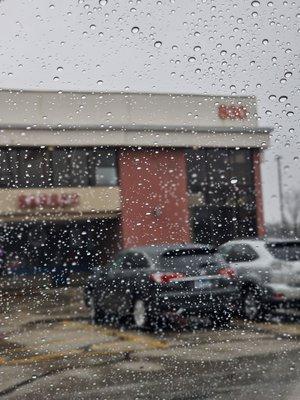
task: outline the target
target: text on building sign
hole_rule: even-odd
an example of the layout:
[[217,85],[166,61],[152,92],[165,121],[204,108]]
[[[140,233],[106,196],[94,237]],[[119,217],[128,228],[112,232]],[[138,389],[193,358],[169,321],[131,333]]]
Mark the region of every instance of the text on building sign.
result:
[[39,207],[52,208],[64,207],[77,206],[79,203],[79,195],[76,193],[63,193],[61,194],[54,193],[50,194],[39,194],[35,195],[31,194],[27,195],[22,193],[18,198],[19,208],[23,209],[27,209],[27,208],[31,209]]
[[248,114],[246,107],[237,105],[219,105],[218,110],[218,116],[222,119],[241,120],[242,120],[246,118]]

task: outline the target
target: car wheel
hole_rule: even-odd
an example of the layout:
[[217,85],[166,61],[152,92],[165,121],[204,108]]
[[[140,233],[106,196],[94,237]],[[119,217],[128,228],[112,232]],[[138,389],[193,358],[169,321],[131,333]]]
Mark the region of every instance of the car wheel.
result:
[[138,329],[144,329],[157,330],[159,327],[159,317],[157,313],[150,307],[148,302],[140,298],[138,298],[133,302],[132,315],[133,326]]
[[93,295],[91,295],[89,303],[90,307],[90,316],[92,324],[96,324],[95,325],[99,324],[103,322],[105,318],[105,312],[102,310],[100,310],[96,303]]
[[142,329],[147,327],[149,322],[148,312],[148,308],[145,301],[141,299],[136,299],[134,302],[133,306],[132,317],[134,326],[139,329]]
[[230,310],[224,310],[222,313],[213,318],[213,327],[217,328],[221,327],[222,328],[229,328],[232,322],[232,311]]
[[264,308],[262,302],[262,298],[258,291],[253,289],[249,289],[244,295],[243,302],[243,316],[247,319],[252,321],[260,319],[262,319],[265,313],[264,312]]

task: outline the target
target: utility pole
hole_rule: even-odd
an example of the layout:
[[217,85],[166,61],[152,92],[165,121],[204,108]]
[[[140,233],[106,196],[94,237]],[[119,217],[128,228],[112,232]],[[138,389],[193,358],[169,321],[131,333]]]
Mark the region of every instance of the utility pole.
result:
[[277,163],[278,180],[279,192],[279,203],[281,220],[281,224],[284,229],[285,226],[284,207],[283,204],[283,196],[282,179],[282,175],[281,164],[282,156],[278,155],[274,157]]

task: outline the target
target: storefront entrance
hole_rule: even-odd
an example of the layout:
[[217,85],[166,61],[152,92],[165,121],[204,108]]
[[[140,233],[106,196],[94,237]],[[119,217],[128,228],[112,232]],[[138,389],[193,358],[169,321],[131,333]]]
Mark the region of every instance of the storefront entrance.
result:
[[22,274],[27,274],[53,273],[57,270],[64,268],[73,272],[88,272],[97,265],[102,265],[106,263],[118,249],[120,241],[119,236],[119,222],[117,218],[112,219],[96,219],[75,221],[53,222],[37,222],[7,223],[0,228],[1,245],[6,253],[6,264],[7,273]]
[[191,221],[193,233],[193,240],[197,243],[209,243],[215,245],[219,245],[234,238],[245,237],[255,237],[257,232],[256,223],[256,216],[254,211],[243,208],[238,208],[226,206],[221,207],[213,206],[204,206],[202,207],[193,207],[191,210]]

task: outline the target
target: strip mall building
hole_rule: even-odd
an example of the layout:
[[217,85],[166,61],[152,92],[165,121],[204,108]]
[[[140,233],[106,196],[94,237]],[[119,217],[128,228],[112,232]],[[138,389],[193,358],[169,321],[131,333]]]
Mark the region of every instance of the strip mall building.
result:
[[1,241],[7,252],[18,256],[22,264],[31,267],[47,267],[61,262],[69,252],[76,254],[77,264],[84,268],[103,262],[118,248],[151,243],[206,242],[217,244],[232,238],[262,235],[264,230],[260,171],[261,149],[267,146],[270,130],[257,127],[256,99],[247,97],[228,97],[168,94],[4,91],[0,91],[0,231]]

